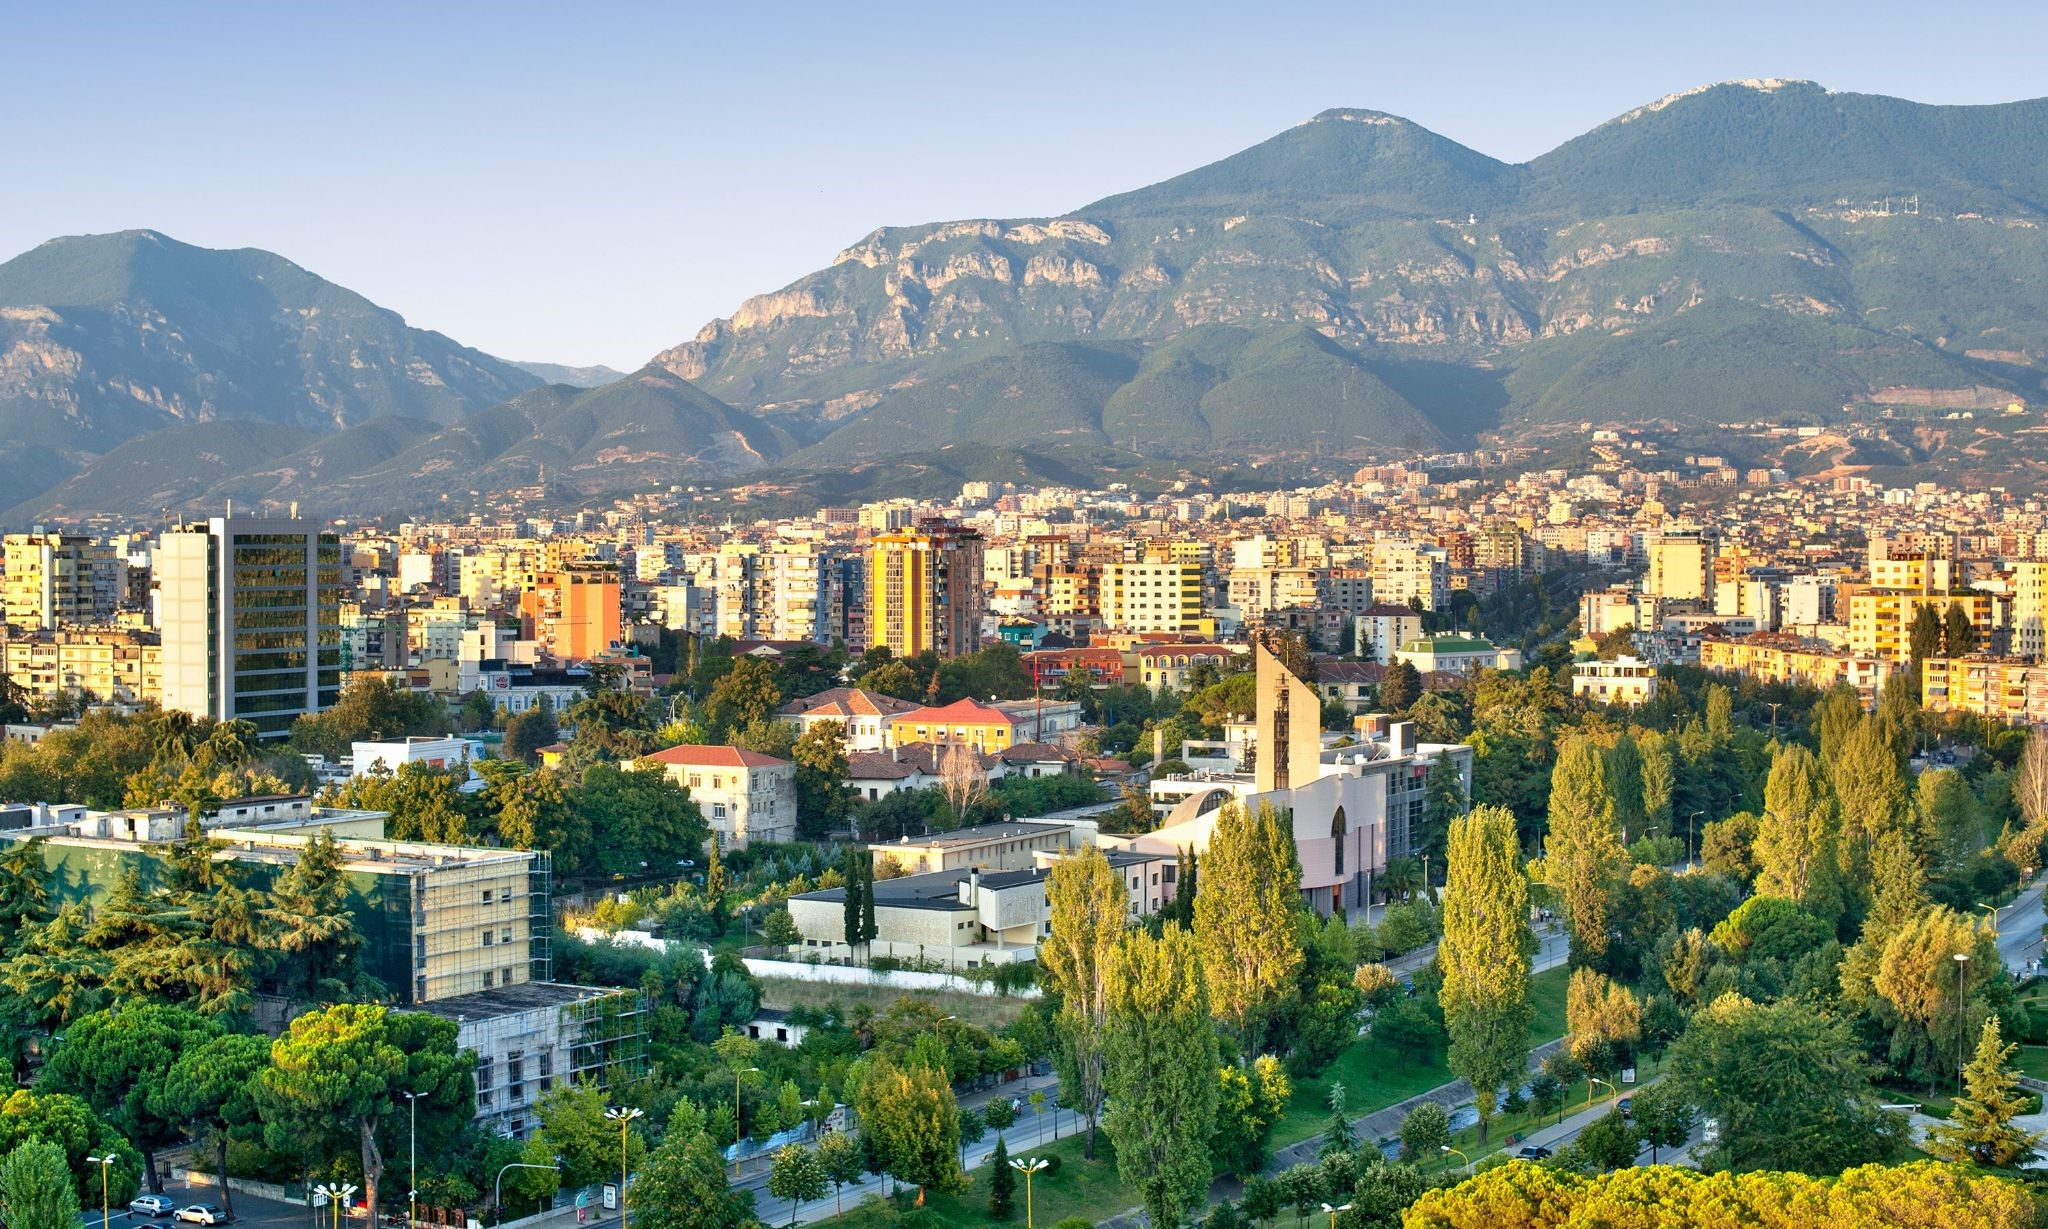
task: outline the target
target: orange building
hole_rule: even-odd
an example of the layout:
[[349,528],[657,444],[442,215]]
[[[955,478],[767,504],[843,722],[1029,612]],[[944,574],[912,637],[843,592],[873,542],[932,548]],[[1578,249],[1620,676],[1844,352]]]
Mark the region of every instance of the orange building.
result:
[[619,573],[612,564],[593,562],[572,562],[541,577],[536,587],[521,595],[521,613],[528,635],[543,642],[552,655],[561,660],[586,660],[606,654],[622,635],[621,588]]

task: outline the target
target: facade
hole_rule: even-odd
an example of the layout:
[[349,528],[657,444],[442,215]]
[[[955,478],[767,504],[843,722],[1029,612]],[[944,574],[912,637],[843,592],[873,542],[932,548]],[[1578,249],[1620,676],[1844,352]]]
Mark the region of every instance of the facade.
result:
[[111,618],[125,596],[125,564],[109,548],[82,534],[38,533],[6,534],[0,552],[4,552],[4,578],[0,578],[0,621],[26,631],[51,630],[101,622]]
[[342,680],[338,616],[341,555],[338,539],[298,519],[215,518],[164,534],[156,554],[164,707],[222,720],[249,720],[262,738],[283,738],[299,716],[324,710],[337,700]]
[[1962,657],[1923,659],[1921,704],[1930,712],[1964,712],[2010,723],[2033,725],[2048,723],[2048,666],[2033,659],[1973,655]]
[[1890,659],[1844,652],[1823,641],[1806,639],[1785,633],[1759,633],[1735,639],[1706,638],[1699,644],[1699,664],[1708,671],[1752,676],[1764,682],[1797,682],[1825,690],[1841,684],[1854,688],[1868,707],[1898,668]]
[[754,840],[781,842],[795,839],[798,815],[793,762],[735,747],[685,744],[659,751],[638,761],[644,766],[661,768],[699,804],[720,849],[744,849]]
[[1062,853],[1076,847],[1075,830],[1064,824],[1016,821],[981,825],[923,837],[906,836],[894,842],[870,843],[867,848],[879,867],[885,857],[893,860],[902,873],[910,875],[977,868],[983,871],[1025,869],[1033,865],[1036,855]]
[[1652,700],[1657,692],[1658,675],[1656,666],[1631,656],[1621,656],[1611,661],[1597,660],[1577,662],[1572,667],[1572,691],[1574,695],[1601,703],[1633,707]]
[[1206,644],[1155,644],[1136,646],[1126,657],[1136,665],[1124,667],[1123,675],[1154,689],[1184,690],[1188,685],[1190,673],[1206,662],[1220,672],[1229,672],[1240,664],[1245,652],[1241,646]]
[[89,627],[7,637],[4,648],[4,673],[11,682],[38,697],[66,696],[120,704],[134,704],[161,699],[162,651],[157,636],[151,632]]
[[1647,543],[1648,569],[1643,580],[1643,591],[1648,595],[1672,601],[1706,603],[1712,600],[1714,545],[1711,536],[1697,529],[1672,527],[1656,535]]
[[522,595],[521,608],[531,621],[531,632],[560,660],[585,661],[613,650],[622,636],[622,586],[616,566],[596,561],[573,561],[542,577],[537,588]]
[[1911,657],[1911,628],[1923,608],[1932,610],[1937,617],[1945,616],[1950,606],[1960,606],[1968,613],[1979,644],[1991,644],[1994,628],[1994,599],[1987,594],[1934,592],[1900,589],[1868,589],[1848,595],[1849,647],[1853,653],[1904,663]]
[[1503,649],[1480,637],[1440,635],[1422,637],[1403,644],[1396,653],[1396,660],[1407,662],[1423,673],[1471,674],[1481,669],[1516,669],[1522,664],[1519,650]]
[[359,777],[378,772],[395,774],[406,764],[419,763],[438,770],[459,771],[462,779],[467,779],[472,750],[470,740],[459,737],[410,736],[402,739],[386,741],[359,741],[352,744],[352,776]]
[[1106,627],[1135,632],[1195,633],[1213,630],[1213,621],[1204,617],[1203,570],[1199,564],[1163,562],[1113,562],[1102,565],[1099,582],[1100,612]]
[[1400,646],[1420,637],[1424,633],[1419,612],[1408,606],[1385,602],[1372,605],[1354,618],[1354,641],[1357,653],[1368,660],[1383,665],[1392,664],[1395,653]]
[[872,544],[869,565],[869,644],[887,647],[898,657],[909,657],[930,650],[942,657],[958,656],[979,649],[982,614],[983,539],[980,534],[946,521],[926,520],[914,530],[877,535]]
[[838,687],[790,701],[778,710],[777,719],[796,728],[800,736],[819,724],[837,721],[843,728],[843,743],[848,753],[882,750],[888,743],[888,723],[896,717],[920,709],[918,704],[856,687]]

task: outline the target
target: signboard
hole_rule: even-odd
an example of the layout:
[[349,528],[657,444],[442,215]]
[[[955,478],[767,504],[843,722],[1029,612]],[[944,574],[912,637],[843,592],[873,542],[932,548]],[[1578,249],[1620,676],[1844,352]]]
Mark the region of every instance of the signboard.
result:
[[606,1210],[615,1210],[618,1206],[618,1189],[616,1184],[607,1182],[603,1184],[601,1195],[601,1206]]

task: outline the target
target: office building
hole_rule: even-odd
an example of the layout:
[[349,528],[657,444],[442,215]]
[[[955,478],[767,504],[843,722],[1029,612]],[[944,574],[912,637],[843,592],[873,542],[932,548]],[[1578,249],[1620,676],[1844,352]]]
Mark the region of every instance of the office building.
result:
[[284,737],[298,717],[333,705],[342,684],[338,620],[341,554],[337,539],[303,520],[225,517],[164,533],[156,557],[164,707],[222,720],[250,720],[262,738]]

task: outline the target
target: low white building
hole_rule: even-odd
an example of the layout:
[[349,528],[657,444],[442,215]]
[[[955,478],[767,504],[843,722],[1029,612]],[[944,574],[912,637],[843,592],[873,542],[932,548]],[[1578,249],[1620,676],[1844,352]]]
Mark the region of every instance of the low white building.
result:
[[1657,667],[1632,656],[1620,656],[1613,660],[1591,660],[1573,664],[1572,689],[1574,695],[1601,703],[1636,706],[1655,698],[1658,682]]
[[360,777],[381,771],[395,776],[404,765],[418,763],[439,770],[459,771],[464,781],[471,775],[469,766],[477,751],[470,740],[458,737],[411,736],[395,740],[356,741],[352,744],[351,777]]
[[843,743],[848,753],[882,750],[886,746],[888,725],[893,718],[919,709],[921,705],[857,687],[838,687],[794,700],[782,706],[777,713],[777,720],[796,728],[800,736],[823,722],[838,722],[843,728]]
[[743,849],[753,840],[784,842],[796,838],[798,813],[793,762],[731,746],[685,745],[672,747],[642,758],[640,765],[665,771],[671,780],[687,789],[704,814],[720,849]]
[[1481,637],[1453,635],[1422,636],[1404,643],[1396,653],[1396,660],[1407,662],[1424,674],[1435,672],[1464,675],[1488,668],[1506,670],[1518,669],[1523,663],[1523,654],[1517,649],[1498,647]]

